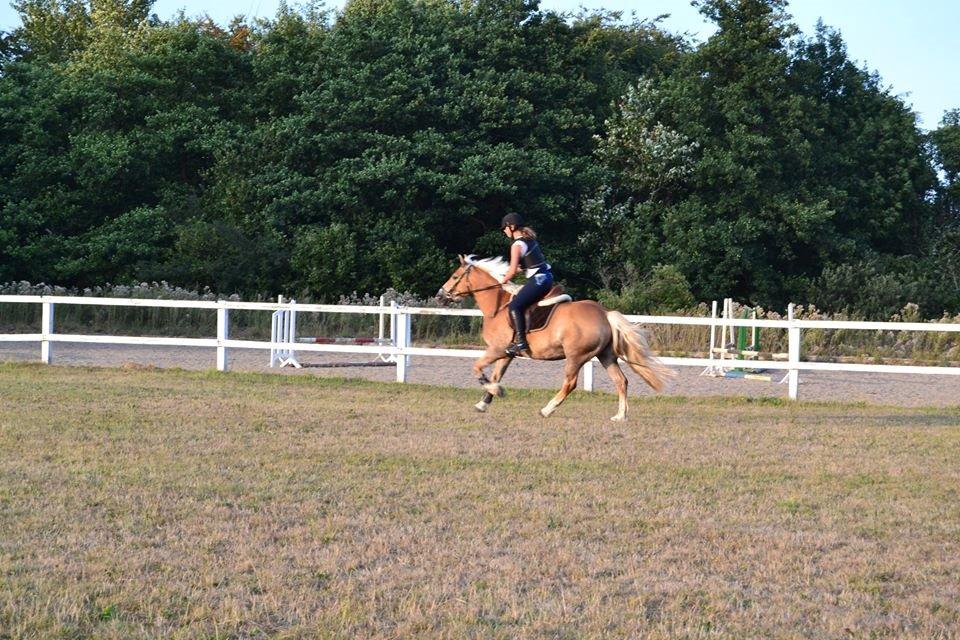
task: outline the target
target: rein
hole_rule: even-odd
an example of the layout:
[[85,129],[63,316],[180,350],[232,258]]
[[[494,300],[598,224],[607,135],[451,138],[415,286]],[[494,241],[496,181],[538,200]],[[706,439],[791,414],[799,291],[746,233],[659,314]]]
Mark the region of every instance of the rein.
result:
[[[468,276],[474,265],[470,264],[467,267],[454,282],[451,288],[451,290],[463,295],[476,293],[496,288],[502,289],[502,284],[498,282],[490,285],[474,289],[469,289],[465,291],[456,291],[456,288],[460,281],[467,277],[466,284],[470,285],[469,277]],[[500,293],[498,292],[497,300],[498,306],[490,317],[494,317],[507,305],[499,306],[499,299]]]

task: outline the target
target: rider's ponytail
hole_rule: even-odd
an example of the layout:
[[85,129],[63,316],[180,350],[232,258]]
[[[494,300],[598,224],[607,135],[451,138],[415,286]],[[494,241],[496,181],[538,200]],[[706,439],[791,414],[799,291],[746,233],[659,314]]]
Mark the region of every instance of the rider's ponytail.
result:
[[514,232],[518,230],[525,239],[532,240],[536,240],[537,236],[534,230],[530,227],[526,226],[522,216],[515,212],[511,212],[503,216],[501,223],[501,228],[505,230],[509,228]]

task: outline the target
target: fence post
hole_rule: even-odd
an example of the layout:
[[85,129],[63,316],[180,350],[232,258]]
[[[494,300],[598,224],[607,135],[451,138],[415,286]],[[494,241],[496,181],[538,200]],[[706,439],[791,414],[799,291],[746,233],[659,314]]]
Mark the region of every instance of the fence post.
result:
[[[788,307],[788,318],[790,325],[788,328],[788,357],[790,365],[798,365],[800,361],[800,328],[797,326],[793,326],[794,319],[794,304],[790,303]],[[790,400],[798,400],[798,395],[799,371],[795,368],[790,368],[788,375],[788,395]]]
[[217,310],[217,369],[223,372],[227,371],[229,367],[228,349],[222,344],[229,338],[229,309],[224,306],[220,306]]
[[593,358],[584,365],[583,370],[584,374],[583,379],[583,386],[585,391],[590,392],[594,391],[594,377]]
[[[394,344],[402,349],[405,349],[410,346],[410,315],[402,312],[395,301],[389,306],[393,307],[395,321],[394,326],[396,329],[396,341]],[[410,364],[409,357],[402,354],[397,354],[397,382],[407,382],[407,368]]]
[[46,364],[51,364],[53,360],[53,345],[49,338],[54,332],[54,303],[50,302],[42,302],[42,308],[41,331],[41,361]]

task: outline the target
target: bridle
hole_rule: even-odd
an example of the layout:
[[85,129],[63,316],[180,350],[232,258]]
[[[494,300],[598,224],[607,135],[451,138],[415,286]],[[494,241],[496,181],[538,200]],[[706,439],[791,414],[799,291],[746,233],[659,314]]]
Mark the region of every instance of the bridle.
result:
[[[496,288],[502,288],[502,284],[498,282],[487,286],[474,289],[469,289],[465,291],[455,291],[456,288],[460,281],[467,277],[474,266],[473,264],[468,264],[458,277],[456,278],[451,286],[451,293],[456,293],[461,295],[465,295]],[[469,279],[467,279],[467,284],[470,284]]]
[[[490,285],[473,289],[468,289],[465,291],[456,291],[457,285],[466,278],[466,284],[470,286],[469,274],[475,265],[468,263],[466,267],[453,282],[449,292],[445,289],[441,288],[442,295],[448,300],[452,300],[454,295],[463,296],[496,288],[502,290],[502,284],[498,282]],[[491,317],[495,316],[501,309],[499,302],[500,297],[498,291],[497,308]]]

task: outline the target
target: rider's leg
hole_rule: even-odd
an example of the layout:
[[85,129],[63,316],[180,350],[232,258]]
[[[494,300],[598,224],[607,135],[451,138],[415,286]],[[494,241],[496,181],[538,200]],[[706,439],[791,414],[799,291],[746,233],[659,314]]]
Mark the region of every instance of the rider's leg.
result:
[[526,331],[525,312],[526,308],[538,301],[549,291],[553,283],[552,277],[548,274],[537,274],[525,283],[521,289],[514,297],[508,305],[509,313],[514,325],[516,336],[516,341],[506,349],[507,355],[516,356],[529,349],[526,339]]
[[509,313],[516,333],[515,342],[508,346],[506,350],[507,355],[516,356],[529,349],[526,338],[525,308],[511,303],[509,306]]

